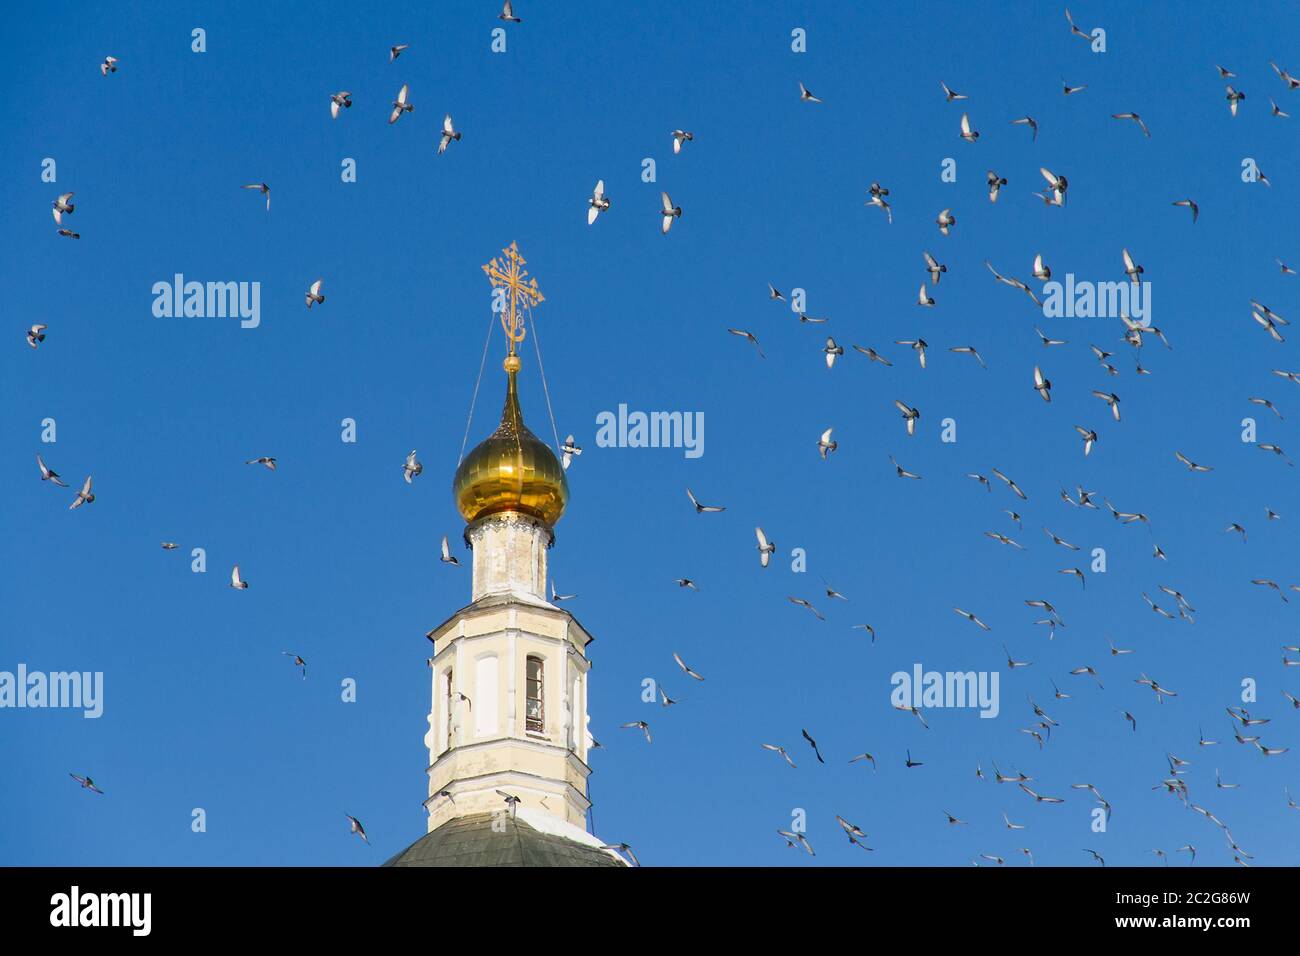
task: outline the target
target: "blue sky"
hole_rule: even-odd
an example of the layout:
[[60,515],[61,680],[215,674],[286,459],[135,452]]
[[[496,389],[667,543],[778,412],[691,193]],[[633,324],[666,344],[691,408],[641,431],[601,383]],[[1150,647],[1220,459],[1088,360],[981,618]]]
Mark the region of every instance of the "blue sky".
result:
[[[1219,828],[1158,790],[1170,751],[1187,760],[1191,800],[1217,813],[1257,864],[1293,864],[1300,822],[1282,792],[1300,793],[1295,751],[1273,758],[1232,742],[1227,708],[1254,677],[1265,744],[1295,746],[1300,675],[1280,663],[1300,609],[1250,579],[1297,583],[1290,527],[1300,519],[1295,470],[1241,441],[1241,419],[1295,455],[1300,389],[1269,371],[1300,368],[1293,342],[1275,343],[1249,317],[1252,297],[1290,318],[1300,283],[1273,262],[1295,260],[1294,121],[1269,116],[1268,99],[1300,109],[1268,61],[1300,71],[1294,15],[1281,5],[1226,20],[1212,9],[1079,3],[1075,20],[1108,31],[1104,55],[1072,36],[1057,4],[911,6],[659,4],[636,7],[520,1],[505,55],[489,51],[496,4],[188,4],[45,4],[9,26],[7,119],[0,137],[0,245],[9,344],[0,353],[4,585],[0,669],[104,671],[106,715],[0,710],[3,864],[376,864],[424,833],[428,630],[468,600],[469,573],[437,562],[438,539],[461,534],[450,489],[489,314],[481,264],[517,239],[548,300],[536,313],[559,430],[584,444],[550,566],[569,607],[592,632],[593,799],[599,835],[631,844],[647,865],[966,865],[980,853],[1083,866],[1092,846],[1112,864],[1159,864],[1150,850],[1196,844],[1199,865],[1233,862]],[[1121,248],[1142,262],[1171,352],[1149,339],[1138,377],[1118,319],[1044,319],[1023,294],[994,282],[983,262],[1025,279],[1034,255],[1087,281],[1122,281]],[[1002,716],[935,710],[928,730],[889,705],[894,670],[1003,670],[1002,643],[1033,666],[1002,674]],[[704,412],[706,453],[595,447],[596,415],[618,408]],[[260,281],[262,322],[152,316],[154,282]],[[1151,520],[1151,529],[1062,503],[1057,490],[1081,485]],[[1057,570],[1082,562],[1044,537],[1041,526],[1108,558],[1084,589]],[[72,483],[93,472],[97,501],[70,513],[71,493],[38,481],[36,452]],[[975,777],[976,762],[1025,771],[1060,807]],[[493,427],[502,393],[497,336],[470,442]],[[1177,587],[1197,609],[1195,625],[1156,617],[1140,597]],[[522,384],[525,415],[539,436],[551,434],[530,345]],[[828,373],[820,352],[825,334],[886,353],[892,369],[850,352]],[[914,305],[926,249],[948,264],[932,310]],[[1115,808],[1107,834],[1094,834],[1079,782],[1095,783]],[[48,203],[75,190],[77,243],[56,237]],[[814,327],[767,298],[767,283],[806,290]],[[1018,729],[1032,726],[1030,694],[1061,724],[1044,751]],[[815,861],[781,843],[795,807],[806,810]],[[1045,209],[1039,165],[1070,177],[1069,205]],[[669,710],[639,702],[641,679],[655,676],[683,703]],[[1019,482],[1029,501],[964,477],[997,467]],[[1029,598],[1051,599],[1068,625],[1049,641]],[[584,200],[601,177],[614,206],[588,228]],[[890,187],[895,222],[862,205],[873,179]],[[685,210],[666,239],[656,216],[661,187]],[[465,134],[443,157],[433,152],[444,111]],[[417,109],[390,128],[387,107],[404,82]],[[872,855],[846,844],[835,813],[868,831]],[[757,567],[754,525],[779,544],[771,568]],[[932,345],[926,371],[895,341],[920,335]],[[1215,63],[1248,98],[1230,118]],[[1179,694],[1162,704],[1134,681],[1143,671]],[[906,437],[895,398],[922,409],[918,435]],[[407,487],[399,465],[414,446],[426,472]],[[1121,424],[1089,392],[1097,387],[1123,397]],[[1035,363],[1055,383],[1050,406],[1031,389]],[[341,88],[357,105],[331,122],[327,95]],[[1096,427],[1102,440],[1086,460],[1073,425]],[[1268,173],[1272,188],[1240,181],[1246,156]],[[983,188],[988,167],[1010,180],[994,206]],[[1104,375],[1088,344],[1114,351],[1119,377]],[[320,276],[328,302],[307,312],[301,295]],[[364,820],[374,847],[348,836],[344,811]],[[823,463],[816,437],[831,425],[840,449]],[[82,793],[67,772],[90,773],[108,795]],[[675,670],[673,650],[709,679],[696,685]],[[963,109],[983,136],[973,146],[957,138]],[[685,486],[726,513],[696,516]],[[1216,470],[1194,475],[1174,461],[1176,449]],[[680,126],[697,137],[674,157],[668,132]],[[758,746],[764,740],[789,747],[797,771]],[[253,587],[237,594],[225,585],[236,561]],[[21,335],[38,321],[50,329],[35,353]],[[1188,195],[1201,203],[1199,223],[1169,204]],[[206,548],[209,572],[190,573],[189,548]],[[788,594],[814,600],[827,622],[787,603]],[[283,649],[308,658],[310,680],[299,680]],[[948,206],[959,220],[948,238],[932,222]],[[945,350],[976,344],[990,369]],[[1037,140],[1008,121],[1028,113],[1040,122]],[[953,614],[971,608],[994,628],[987,634]],[[339,702],[341,678],[357,679],[358,703]],[[878,774],[847,760],[865,749],[878,756]],[[1109,116],[1137,110],[1153,136]],[[1066,672],[1095,664],[1107,689]],[[270,183],[272,210],[240,184]],[[1024,553],[991,542],[986,529],[1015,536]],[[753,330],[768,358],[725,331]],[[808,573],[790,572],[792,547],[807,550]],[[650,720],[654,744],[618,726]],[[357,419],[358,442],[339,441],[342,418]],[[208,811],[208,833],[190,832],[193,807]],[[820,741],[826,766],[799,739],[804,727]],[[40,181],[42,158],[57,160],[57,185]],[[58,421],[58,443],[40,442],[43,418]],[[207,53],[190,52],[192,28],[207,30]],[[790,51],[793,28],[807,29],[808,53]],[[940,442],[942,418],[957,419],[957,442]],[[957,183],[940,182],[945,157],[958,160]],[[924,480],[897,480],[889,453]],[[357,183],[339,181],[345,157],[357,160]],[[641,182],[643,158],[656,159],[658,183]],[[1070,344],[1045,350],[1033,325]],[[96,67],[107,53],[122,61],[108,79]],[[277,455],[276,474],[242,462]],[[851,601],[828,603],[822,575]],[[945,103],[940,80],[971,98]],[[1246,400],[1273,399],[1285,421]],[[825,103],[798,102],[800,80]],[[1105,640],[1137,653],[1112,659]]]

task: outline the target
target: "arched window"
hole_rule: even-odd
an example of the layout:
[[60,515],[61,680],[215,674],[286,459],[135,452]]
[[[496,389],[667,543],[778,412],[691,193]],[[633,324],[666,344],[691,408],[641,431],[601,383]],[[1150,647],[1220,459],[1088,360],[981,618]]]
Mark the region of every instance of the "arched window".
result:
[[525,711],[527,732],[544,733],[544,664],[540,657],[529,656],[526,660],[526,704]]

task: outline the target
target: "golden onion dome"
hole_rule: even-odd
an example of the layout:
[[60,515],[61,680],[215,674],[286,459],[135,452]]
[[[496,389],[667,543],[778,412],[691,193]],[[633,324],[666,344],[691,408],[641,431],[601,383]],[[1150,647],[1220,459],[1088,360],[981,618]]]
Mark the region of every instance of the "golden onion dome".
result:
[[559,520],[567,503],[568,489],[564,471],[554,452],[525,426],[518,399],[516,380],[518,359],[513,367],[507,365],[508,387],[500,424],[494,432],[471,451],[460,464],[454,476],[453,489],[458,509],[467,524],[494,513],[517,512],[537,518],[551,527]]

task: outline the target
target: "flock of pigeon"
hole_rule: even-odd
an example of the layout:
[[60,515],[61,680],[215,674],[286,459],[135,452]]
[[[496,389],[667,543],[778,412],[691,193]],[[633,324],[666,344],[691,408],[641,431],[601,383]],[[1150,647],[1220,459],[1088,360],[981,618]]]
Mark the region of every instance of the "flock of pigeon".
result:
[[[1184,807],[1215,826],[1236,865],[1250,866],[1254,856],[1238,843],[1229,825],[1192,793],[1187,778],[1191,761],[1169,751],[1150,789],[1167,793]],[[1288,753],[1289,746],[1269,746],[1262,738],[1273,718],[1254,714],[1237,703],[1224,706],[1236,744],[1253,748],[1264,759]],[[1037,805],[1060,805],[1067,798],[1037,791],[1033,777],[976,761],[972,770],[977,780],[1012,786]],[[1080,487],[1060,490],[1060,500],[1070,507],[1107,511],[1118,523],[1151,525],[1147,513],[1119,509],[1097,492]],[[1142,349],[1150,338],[1172,349],[1162,329],[1122,314],[1122,340],[1131,350],[1136,375],[1150,375],[1142,361]],[[1178,589],[1161,583],[1158,589],[1172,600],[1167,607],[1141,592],[1146,607],[1165,619],[1194,623],[1195,609]],[[1060,722],[1030,697],[1027,726],[1017,728],[1044,749]],[[937,303],[931,292],[950,269],[929,251],[921,250],[926,280],[921,282],[916,305],[932,309]],[[1069,179],[1043,166],[1040,171],[1046,188],[1033,194],[1049,208],[1066,206]],[[1251,317],[1278,343],[1288,321],[1264,303],[1251,300]],[[1058,609],[1048,600],[1026,599],[1024,605],[1044,615],[1034,622],[1053,636],[1065,623]],[[988,260],[984,264],[996,282],[1022,292],[1039,308],[1043,300],[1026,281],[1000,273]],[[894,223],[889,188],[873,181],[865,205],[883,211],[887,225]],[[1149,690],[1158,704],[1180,695],[1144,672],[1132,675],[1132,683]],[[779,828],[777,832],[789,847],[816,856],[807,830]],[[1070,783],[1070,789],[1084,792],[1108,821],[1114,808],[1093,783]],[[1052,401],[1052,381],[1038,364],[1026,384],[1046,404]],[[1121,421],[1121,396],[1109,389],[1093,389],[1092,393],[1116,424]],[[870,851],[865,830],[838,814],[834,817],[851,845]],[[1093,424],[1073,424],[1084,457],[1090,456],[1101,435]],[[894,400],[908,437],[914,436],[922,412],[906,401]],[[761,526],[754,529],[761,568],[767,568],[776,546]],[[1145,271],[1126,248],[1118,256],[1127,281],[1139,284]],[[589,200],[588,224],[610,207],[602,179]],[[986,176],[988,202],[996,204],[1009,179],[990,169]],[[1090,346],[1103,374],[1119,377],[1114,352]],[[847,352],[843,345],[828,335],[822,350],[828,371]],[[926,369],[928,342],[919,337],[894,341],[914,352],[921,369]],[[816,439],[817,452],[824,461],[839,448],[829,427]],[[662,231],[666,234],[682,210],[663,192]],[[1256,578],[1250,583],[1272,589],[1287,603],[1286,590],[1300,592],[1300,582],[1283,586],[1271,578]],[[975,144],[981,135],[964,111],[958,122],[958,138]],[[1069,676],[1088,679],[1104,690],[1097,668],[1088,662],[1068,670]],[[1132,122],[1147,139],[1152,133],[1138,112],[1124,111],[1109,114],[1117,121]],[[944,208],[934,220],[940,234],[947,237],[957,224],[952,208]],[[995,468],[990,473],[1023,503],[1029,496],[1012,478]],[[1033,258],[1032,277],[1040,283],[1050,281],[1053,272],[1040,253]],[[721,504],[703,504],[688,487],[687,500],[698,515],[725,512]],[[1196,225],[1201,207],[1192,197],[1173,198],[1170,205],[1190,211],[1190,224]],[[1172,457],[1192,473],[1205,473],[1214,469],[1175,450]],[[798,767],[790,752],[780,743],[761,742],[760,747],[779,756],[792,770]],[[871,362],[891,367],[892,361],[869,345],[850,345]],[[1053,545],[1072,555],[1082,549],[1043,526],[1042,531]],[[1300,644],[1282,646],[1282,667],[1300,667]],[[989,368],[975,345],[951,345],[946,351],[972,357],[982,368]],[[1025,548],[1011,534],[989,529],[987,538],[1018,551]],[[791,594],[786,600],[825,622],[826,617],[809,599]],[[727,332],[752,344],[760,358],[765,357],[758,337],[749,329],[729,328]],[[1246,95],[1228,84],[1225,98],[1233,118]],[[1269,64],[1288,90],[1300,89],[1300,81],[1273,62]],[[1040,122],[1032,115],[1009,120],[1037,137]],[[922,476],[903,467],[891,453],[888,458],[899,479],[920,480]],[[815,739],[805,727],[800,733],[818,763],[826,761]],[[1270,399],[1250,395],[1247,400],[1282,419],[1282,414]],[[986,632],[992,629],[974,613],[956,606],[953,611]],[[1256,447],[1292,465],[1281,446],[1260,441]],[[674,154],[695,138],[691,131],[672,132]],[[649,721],[639,720],[621,724],[653,741]],[[923,707],[894,705],[928,729]],[[1087,588],[1087,573],[1073,565],[1058,569]],[[973,865],[1006,864],[1005,856],[982,852]],[[1003,643],[1008,671],[1030,666],[1032,661],[1018,660]],[[940,90],[948,104],[969,99],[940,81]],[[1027,828],[1003,811],[1001,824],[1011,834]],[[1092,42],[1093,36],[1076,25],[1067,9],[1066,16],[1071,34]],[[1034,328],[1044,349],[1068,345]],[[801,82],[797,92],[802,103],[823,103]],[[1023,526],[1023,515],[1013,507],[1003,511],[1018,532]],[[877,756],[866,751],[848,758],[848,763],[868,762],[875,769]],[[1107,641],[1108,655],[1117,659],[1136,653]],[[1271,374],[1300,385],[1300,372],[1273,369]],[[787,303],[786,295],[769,282],[766,296],[773,302]],[[1199,848],[1190,842],[1176,848],[1193,864]],[[1054,702],[1068,701],[1072,696],[1051,679]],[[1082,847],[1089,860],[1105,867],[1106,860],[1095,848]],[[674,652],[675,663],[691,678],[704,680]],[[1062,82],[1062,96],[1076,96],[1087,88]],[[849,600],[822,579],[827,600]],[[987,475],[967,474],[989,493],[994,487]],[[1168,560],[1153,534],[1151,557],[1159,562]],[[1223,530],[1246,539],[1245,527],[1233,520]],[[1196,748],[1215,748],[1220,742],[1199,733]],[[1135,733],[1138,719],[1127,709],[1117,712]],[[1215,790],[1235,790],[1240,784],[1224,782],[1216,769]],[[1284,689],[1281,693],[1290,709],[1300,709],[1300,699]],[[924,765],[907,750],[902,765],[908,770]],[[678,703],[659,686],[658,695],[664,709]],[[799,323],[819,325],[828,321],[798,312]],[[946,810],[944,816],[949,827],[969,823]],[[1300,810],[1288,787],[1284,789],[1285,808]],[[1271,116],[1286,119],[1289,115],[1270,98]],[[678,577],[678,587],[698,591],[695,580]],[[1154,857],[1167,865],[1171,857],[1164,849],[1152,848]],[[875,627],[864,623],[853,625],[876,641]],[[1221,80],[1236,78],[1234,71],[1215,65]],[[1281,274],[1293,277],[1297,272],[1277,258]],[[1016,848],[1032,866],[1035,858],[1029,847]],[[1267,520],[1276,522],[1282,516],[1266,506]],[[1257,181],[1271,186],[1261,171]]]
[[[1216,826],[1235,862],[1246,867],[1254,857],[1237,843],[1228,824],[1193,796],[1186,778],[1191,762],[1169,751],[1154,786]],[[1235,705],[1226,706],[1236,744],[1253,747],[1264,759],[1283,755],[1289,747],[1267,745],[1261,737],[1272,720]],[[1011,785],[1036,804],[1064,804],[1066,797],[1037,792],[1033,778],[1018,770],[1007,774],[994,763],[988,773],[980,761],[971,769],[978,780]],[[1070,507],[1108,511],[1117,523],[1151,525],[1147,513],[1121,510],[1095,491],[1061,489],[1059,498]],[[1150,374],[1142,365],[1142,350],[1151,337],[1172,348],[1160,329],[1123,316],[1123,340],[1132,351],[1137,375]],[[936,306],[934,294],[950,267],[928,250],[922,250],[923,274],[916,305],[928,309]],[[1142,598],[1154,614],[1193,624],[1195,609],[1180,590],[1161,584],[1159,590],[1173,601],[1163,606],[1143,591]],[[1027,726],[1018,729],[1044,749],[1060,723],[1031,698]],[[1043,167],[1043,191],[1034,193],[1049,209],[1065,207],[1070,186],[1066,176]],[[1264,303],[1251,301],[1253,320],[1278,343],[1288,321]],[[66,192],[51,203],[58,236],[77,239],[64,220],[75,213],[74,193]],[[1043,615],[1036,623],[1052,634],[1066,624],[1057,608],[1047,600],[1027,599],[1025,605]],[[601,178],[587,201],[587,224],[593,226],[613,205]],[[865,205],[883,212],[886,226],[894,223],[889,188],[873,181]],[[984,262],[994,281],[1014,289],[1041,306],[1039,294],[1027,283]],[[1024,382],[1044,402],[1052,402],[1052,381],[1037,363]],[[403,83],[392,102],[388,123],[394,124],[415,110],[408,85]],[[684,213],[665,190],[657,213],[664,236]],[[1142,671],[1131,682],[1148,689],[1158,703],[1179,694]],[[436,149],[439,155],[463,138],[449,113],[444,116]],[[1079,437],[1082,456],[1089,456],[1102,437],[1094,425],[1070,423]],[[894,402],[908,436],[915,436],[921,410],[900,398]],[[761,527],[754,528],[760,568],[767,569],[777,547]],[[838,814],[835,819],[851,844],[868,851],[867,832]],[[816,855],[806,831],[782,828],[776,831],[789,846]],[[1121,398],[1114,390],[1092,390],[1116,424],[1121,422]],[[336,120],[353,106],[352,94],[344,89],[328,96],[330,116]],[[921,369],[926,368],[929,343],[919,336],[894,342],[914,353]],[[1080,781],[1069,786],[1085,793],[1108,817],[1114,808],[1093,784]],[[996,204],[1009,179],[990,169],[986,177],[988,202]],[[1126,278],[1138,284],[1145,270],[1125,248],[1119,255]],[[981,135],[965,111],[956,124],[958,138],[976,144]],[[847,352],[844,346],[828,335],[822,350],[828,370]],[[96,501],[89,474],[68,506],[74,510]],[[1113,352],[1091,346],[1102,373],[1118,378]],[[839,447],[829,427],[816,440],[817,453],[826,461]],[[993,468],[990,474],[1022,503],[1029,495],[1009,476]],[[947,236],[958,224],[952,208],[944,208],[934,219],[940,235]],[[1286,602],[1288,590],[1300,592],[1300,586],[1259,577],[1251,583],[1274,590]],[[1007,531],[986,530],[986,536],[1002,546],[1024,550],[1008,525]],[[424,470],[413,449],[400,469],[408,485]],[[1134,124],[1146,138],[1153,134],[1136,111],[1110,113],[1115,120]],[[323,279],[315,280],[304,295],[307,309],[324,304]],[[40,479],[65,489],[69,485],[37,454]],[[1036,282],[1049,282],[1053,272],[1041,255],[1034,256],[1031,275]],[[885,367],[893,362],[870,345],[851,344],[852,350]],[[37,323],[25,332],[27,344],[36,350],[46,341],[47,325]],[[948,345],[947,351],[969,357],[987,369],[985,359],[973,344]],[[699,516],[723,512],[726,506],[701,503],[688,487],[688,502]],[[670,132],[672,152],[679,154],[695,137],[691,131],[676,129]],[[1042,531],[1054,547],[1072,555],[1082,549],[1044,527]],[[1090,680],[1104,690],[1097,668],[1085,662],[1067,673]],[[760,745],[795,770],[796,761],[783,745],[762,741]],[[1171,198],[1172,206],[1188,209],[1192,226],[1198,221],[1200,205],[1189,197]],[[1225,86],[1227,106],[1234,118],[1246,96],[1229,84]],[[827,618],[811,600],[791,594],[787,600],[823,621]],[[1300,644],[1282,647],[1282,665],[1300,668]],[[582,451],[571,434],[561,448],[565,469]],[[637,719],[620,725],[654,742],[649,721]],[[1040,124],[1033,115],[1010,119],[1009,124],[1025,127],[1036,141]],[[751,343],[761,359],[765,355],[754,332],[732,327],[726,331]],[[975,612],[954,606],[953,611],[985,632],[992,630]],[[898,479],[916,481],[923,478],[888,455]],[[1175,450],[1175,459],[1193,473],[1213,470]],[[685,676],[700,683],[706,679],[674,652],[673,659]],[[1287,91],[1300,90],[1300,80],[1271,63]],[[804,728],[801,735],[818,763],[827,762],[813,736]],[[272,187],[262,181],[241,186],[261,193],[269,213]],[[231,570],[230,587],[242,591],[250,586],[237,564]],[[813,108],[824,102],[800,82],[798,99]],[[307,660],[288,649],[282,652],[307,680]],[[1086,589],[1088,577],[1080,566],[1059,569]],[[1017,532],[1024,527],[1018,504],[1003,511]],[[948,104],[969,99],[941,82],[939,90]],[[367,833],[358,818],[346,814],[351,832],[368,843]],[[118,72],[120,60],[108,55],[99,68],[105,77]],[[261,455],[246,462],[276,471],[277,458]],[[1066,10],[1070,34],[1090,42],[1093,35],[1079,28]],[[1283,417],[1270,399],[1250,395],[1248,401]],[[1067,345],[1034,328],[1045,350]],[[968,477],[990,493],[994,486],[989,476],[972,472]],[[441,541],[441,562],[458,565],[445,537]],[[1003,647],[1009,670],[1030,666]],[[1292,464],[1282,448],[1263,442],[1258,447]],[[1300,372],[1275,369],[1272,374],[1300,385]],[[102,793],[89,776],[71,775],[82,788]],[[1109,656],[1120,659],[1135,652],[1107,642]],[[389,62],[397,62],[410,44],[394,44],[389,51]],[[1005,864],[1003,856],[987,852],[973,863]],[[847,762],[877,764],[877,755],[864,751]],[[1053,698],[1058,704],[1072,697],[1052,680]],[[922,708],[899,707],[928,728]],[[1026,829],[1003,812],[1002,825],[1010,832]],[[1233,521],[1224,530],[1246,540],[1245,526]],[[520,24],[507,0],[498,18]],[[767,299],[785,303],[786,294],[769,284]],[[1087,89],[1062,82],[1062,95],[1072,97]],[[1198,847],[1189,842],[1176,849],[1195,861]],[[1205,749],[1220,744],[1201,733],[1194,746]],[[846,597],[826,583],[825,599],[847,601]],[[799,322],[821,326],[828,320],[800,313]],[[908,770],[924,765],[907,750],[903,764]],[[1271,116],[1286,119],[1289,115],[1270,97]],[[658,686],[662,706],[669,709],[678,702]],[[1224,82],[1237,78],[1234,72],[1216,64],[1219,77]],[[944,810],[948,826],[965,825],[969,822]],[[875,627],[863,622],[854,626],[876,641]],[[1215,789],[1234,789],[1238,784],[1224,782],[1215,771]],[[1103,867],[1106,860],[1093,848],[1081,849]],[[1120,712],[1135,733],[1138,721],[1131,711]],[[1283,690],[1290,708],[1300,709],[1300,699]],[[695,581],[680,577],[678,587],[697,591]],[[1152,558],[1164,561],[1164,551],[1152,540]],[[609,845],[635,861],[628,844]],[[557,593],[551,581],[551,598],[558,602],[575,597]],[[1297,275],[1284,261],[1276,260],[1283,275]],[[512,809],[518,798],[502,792],[506,804]],[[1286,807],[1300,810],[1287,789]],[[1163,849],[1152,850],[1166,864],[1170,858]],[[1268,521],[1280,520],[1280,514],[1266,508]],[[167,540],[161,548],[174,551],[179,545]],[[1030,848],[1017,848],[1033,864]]]
[[[81,239],[80,234],[65,227],[64,218],[75,213],[74,192],[58,195],[51,205],[59,237]],[[404,115],[414,111],[408,84],[403,83],[393,101],[388,123],[393,125]],[[455,129],[451,114],[445,114],[436,153],[442,155],[452,143],[460,141],[463,134]],[[330,117],[337,120],[343,111],[354,106],[350,91],[339,91],[329,96]],[[408,485],[424,471],[413,448],[401,467],[403,478]],[[68,507],[75,509],[96,500],[92,490],[93,476],[88,475]],[[305,304],[308,309],[327,301],[322,291],[323,279],[317,278],[305,292]],[[34,324],[25,333],[27,344],[37,350],[46,339],[48,324]],[[570,434],[561,447],[562,465],[566,470],[582,450]],[[590,203],[589,223],[593,223],[599,212],[610,208],[610,201],[603,197],[603,180]],[[47,466],[42,456],[36,457],[41,479],[59,487],[68,487],[57,472]],[[264,182],[245,184],[240,188],[256,191],[264,197],[266,212],[271,209],[271,186]],[[229,587],[246,591],[250,586],[237,563],[231,570]],[[346,813],[350,832],[369,844],[368,836],[360,820]],[[307,679],[307,661],[298,652],[282,651],[300,671],[303,680]],[[664,193],[664,233],[668,231],[673,217],[682,215],[680,208],[673,209]],[[505,0],[498,20],[521,24],[522,19],[514,15],[511,0]],[[273,472],[277,469],[277,458],[270,456],[259,456],[245,462],[250,465],[261,465]],[[99,67],[104,77],[118,71],[119,58],[108,55]],[[83,788],[99,794],[104,793],[89,776],[69,774]],[[461,563],[451,552],[445,535],[441,542],[440,561],[453,565]],[[640,865],[628,844],[615,844],[606,848],[625,854],[634,864]],[[395,62],[411,45],[403,43],[389,47],[389,62]],[[678,131],[674,133],[674,152],[680,152],[682,141],[692,139],[691,134]],[[518,801],[517,796],[501,792],[505,803],[512,812]],[[177,550],[179,544],[165,540],[160,546],[167,551]],[[558,601],[573,597],[554,593],[554,584],[551,591]]]

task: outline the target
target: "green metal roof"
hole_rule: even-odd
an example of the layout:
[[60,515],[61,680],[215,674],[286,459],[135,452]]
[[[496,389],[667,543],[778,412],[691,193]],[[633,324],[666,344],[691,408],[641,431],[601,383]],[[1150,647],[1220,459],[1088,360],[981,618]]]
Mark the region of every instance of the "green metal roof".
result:
[[506,815],[503,828],[500,833],[493,830],[493,813],[479,813],[453,819],[419,839],[382,865],[397,867],[439,867],[443,866],[488,867],[615,867],[626,866],[610,852],[563,837],[540,832],[524,821]]

